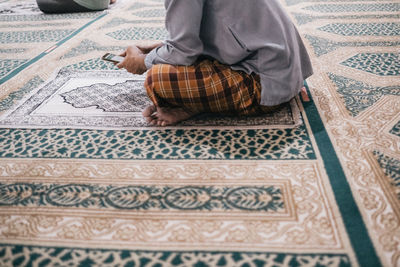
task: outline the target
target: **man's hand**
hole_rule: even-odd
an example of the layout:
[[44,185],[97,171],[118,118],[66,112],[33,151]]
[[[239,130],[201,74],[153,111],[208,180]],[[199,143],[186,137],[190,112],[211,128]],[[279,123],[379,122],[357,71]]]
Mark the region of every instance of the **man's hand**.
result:
[[129,46],[120,56],[126,57],[123,61],[116,65],[119,68],[124,68],[129,72],[135,74],[142,74],[147,71],[147,69],[144,62],[145,56],[146,55],[142,53],[140,49],[135,46]]

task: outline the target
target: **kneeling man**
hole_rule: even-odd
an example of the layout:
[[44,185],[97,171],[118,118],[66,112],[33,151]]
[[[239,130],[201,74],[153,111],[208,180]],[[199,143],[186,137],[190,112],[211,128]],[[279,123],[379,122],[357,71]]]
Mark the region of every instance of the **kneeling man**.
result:
[[165,0],[166,16],[166,28],[169,34],[169,40],[148,47],[130,46],[121,55],[126,58],[116,66],[135,74],[142,74],[148,70],[145,86],[149,97],[153,103],[142,112],[149,124],[163,126],[175,124],[196,114],[204,112],[247,116],[263,113],[291,99],[299,93],[306,78],[312,75],[312,68],[309,57],[296,28],[277,0]]

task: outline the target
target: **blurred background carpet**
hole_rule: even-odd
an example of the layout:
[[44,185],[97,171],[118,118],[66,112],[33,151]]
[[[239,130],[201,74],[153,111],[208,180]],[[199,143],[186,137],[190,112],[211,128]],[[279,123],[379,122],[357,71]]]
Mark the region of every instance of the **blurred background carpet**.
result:
[[400,4],[396,1],[363,1],[281,0],[302,35],[313,61],[315,73],[307,82],[307,92],[276,112],[257,117],[241,118],[203,115],[176,126],[167,128],[148,127],[139,114],[148,101],[142,87],[144,77],[127,73],[100,59],[105,52],[119,53],[129,45],[148,43],[168,37],[163,22],[165,14],[162,0],[119,1],[109,10],[101,12],[49,15],[41,14],[33,0],[0,0],[0,266],[331,266],[395,266],[400,264],[400,186],[400,22]]

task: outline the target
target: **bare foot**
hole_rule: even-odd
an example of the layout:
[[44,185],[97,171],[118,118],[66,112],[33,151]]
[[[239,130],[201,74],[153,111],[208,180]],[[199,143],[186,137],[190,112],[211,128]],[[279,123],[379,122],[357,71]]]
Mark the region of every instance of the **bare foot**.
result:
[[116,1],[117,0],[110,0],[110,4],[114,4]]
[[146,107],[142,114],[145,118],[148,123],[154,125],[163,126],[174,125],[181,121],[188,119],[194,115],[196,113],[192,113],[185,110],[181,108],[166,108],[156,107],[153,105],[150,106]]
[[142,114],[145,119],[148,122],[146,123],[151,123],[156,117],[156,112],[157,110],[155,106],[153,105],[149,105],[143,110]]

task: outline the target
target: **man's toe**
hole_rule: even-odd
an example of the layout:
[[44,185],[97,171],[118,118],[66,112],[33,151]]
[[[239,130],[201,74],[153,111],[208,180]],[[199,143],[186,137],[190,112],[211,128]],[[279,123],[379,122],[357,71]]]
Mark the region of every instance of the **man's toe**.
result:
[[153,105],[149,105],[151,106],[148,106],[143,110],[142,115],[145,117],[151,117],[152,114],[156,111],[156,107]]

